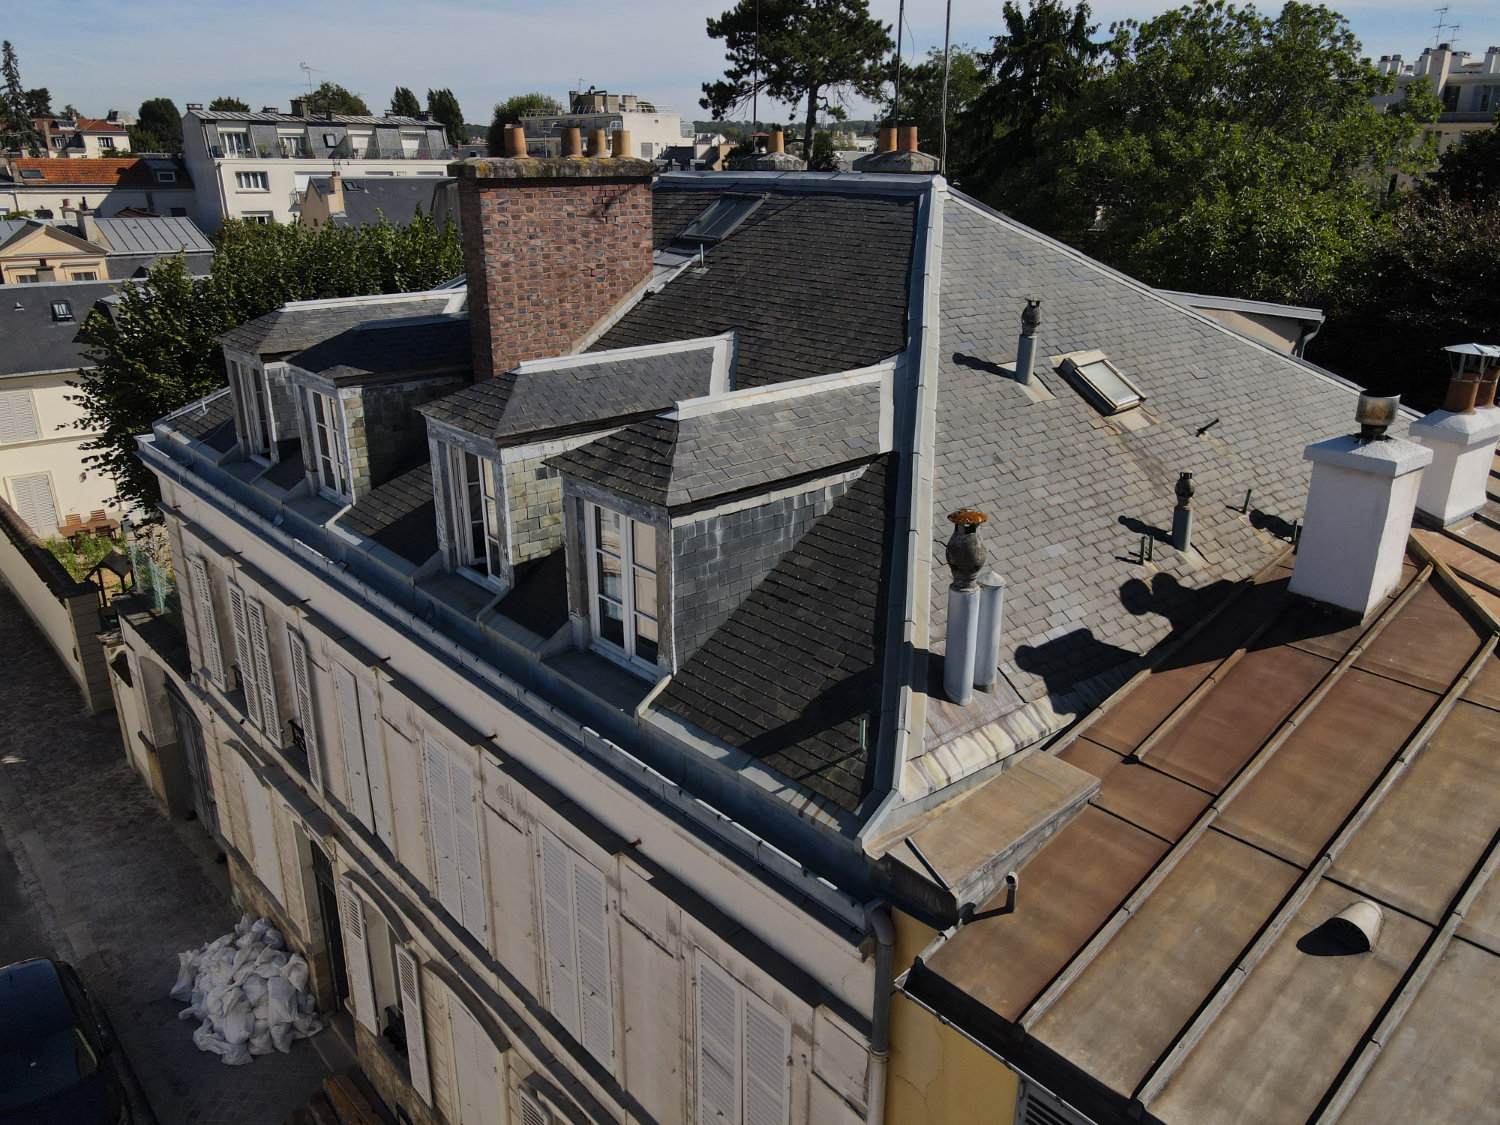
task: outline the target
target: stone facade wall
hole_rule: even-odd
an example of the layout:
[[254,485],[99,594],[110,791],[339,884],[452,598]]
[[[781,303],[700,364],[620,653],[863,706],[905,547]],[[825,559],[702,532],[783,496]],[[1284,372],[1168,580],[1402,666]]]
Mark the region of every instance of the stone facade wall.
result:
[[386,482],[428,447],[424,419],[414,410],[418,406],[463,386],[464,380],[457,375],[419,382],[365,385],[344,390],[341,394],[350,459],[352,484],[356,498]]
[[564,539],[562,487],[561,475],[544,464],[545,458],[540,456],[505,465],[505,482],[512,540],[510,546],[512,564],[517,565],[551,553],[561,547]]
[[459,201],[476,381],[507,370],[523,360],[561,355],[652,273],[652,165],[635,159],[575,161],[561,158],[475,161],[461,168]]
[[721,514],[717,513],[673,526],[674,652],[679,669],[801,537],[848,487],[839,481],[810,492],[784,497],[761,505]]

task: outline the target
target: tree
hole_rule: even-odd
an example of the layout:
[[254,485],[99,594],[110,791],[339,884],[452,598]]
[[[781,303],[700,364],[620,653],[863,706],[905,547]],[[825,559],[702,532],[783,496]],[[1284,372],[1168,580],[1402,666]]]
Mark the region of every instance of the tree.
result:
[[332,113],[341,115],[362,116],[370,116],[370,111],[366,103],[356,94],[352,93],[340,85],[325,80],[313,91],[304,97],[307,113]]
[[807,161],[807,167],[809,171],[833,172],[841,169],[833,135],[825,129],[814,134],[812,149]]
[[129,128],[131,147],[134,152],[155,152],[178,153],[182,152],[182,135],[181,116],[172,100],[164,97],[146,100],[139,107],[136,124]]
[[495,105],[487,138],[488,153],[492,156],[503,156],[505,151],[503,130],[506,126],[519,124],[521,116],[540,115],[560,115],[563,111],[562,106],[553,98],[538,91],[513,96],[505,101]]
[[208,110],[218,112],[250,112],[250,106],[241,99],[230,96],[220,96],[212,100],[208,105]]
[[114,477],[118,496],[150,511],[158,500],[155,478],[135,457],[135,435],[148,431],[154,420],[224,385],[225,371],[215,335],[291,301],[426,289],[463,272],[457,226],[450,223],[440,230],[430,216],[420,215],[402,228],[383,222],[352,229],[326,226],[316,231],[294,225],[227,222],[215,236],[215,252],[209,277],[191,277],[181,257],[159,260],[141,284],[123,286],[112,317],[93,312],[83,326],[88,358],[96,367],[77,376],[74,399],[82,408],[81,429],[99,433],[84,444],[88,461]]
[[806,119],[803,132],[803,151],[810,154],[819,110],[841,121],[846,115],[838,100],[852,94],[873,100],[879,97],[888,71],[886,60],[893,46],[887,26],[869,15],[867,0],[739,0],[738,5],[706,23],[709,37],[724,40],[728,64],[724,80],[703,84],[702,106],[720,119],[731,109],[749,104],[758,89],[763,89],[771,99],[793,106],[806,103]]
[[[917,125],[920,149],[933,155],[941,154],[943,129],[942,108],[944,61],[942,49],[933,48],[923,62],[903,68],[901,79],[901,122]],[[965,166],[969,161],[962,155],[963,137],[959,124],[976,97],[985,89],[985,80],[978,54],[965,46],[955,46],[950,53],[948,96],[949,167]],[[896,109],[893,98],[887,105],[886,117],[896,121]]]
[[403,86],[397,86],[394,91],[389,107],[388,114],[392,116],[417,117],[422,112],[420,104],[415,94],[410,88]]
[[26,113],[33,118],[45,118],[54,116],[48,88],[42,87],[25,91],[23,98]]
[[1456,202],[1475,204],[1500,202],[1500,124],[1496,127],[1468,133],[1460,143],[1451,147],[1439,157],[1437,168],[1428,178],[1423,191],[1430,198],[1443,198]]
[[427,112],[437,121],[444,125],[451,145],[458,146],[468,142],[468,129],[458,102],[450,88],[427,90]]
[[0,93],[0,136],[6,149],[25,149],[33,157],[41,155],[43,143],[30,111],[27,92],[21,82],[17,57],[10,41],[4,41],[0,49],[0,71],[3,75],[4,88]]
[[60,115],[65,118],[70,118],[75,119],[82,115],[72,103],[68,103],[63,108]]

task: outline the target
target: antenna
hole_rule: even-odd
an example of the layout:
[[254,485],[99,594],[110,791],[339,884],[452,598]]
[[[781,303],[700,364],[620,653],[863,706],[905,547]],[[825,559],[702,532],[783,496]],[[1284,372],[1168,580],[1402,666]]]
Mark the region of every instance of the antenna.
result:
[[323,73],[323,71],[313,68],[305,62],[301,62],[298,67],[305,73],[309,96],[314,92],[312,76],[315,73]]
[[1451,34],[1445,38],[1443,34],[1445,28],[1452,33],[1455,33],[1461,29],[1458,23],[1446,23],[1446,16],[1451,8],[1446,4],[1434,10],[1438,16],[1433,43],[1434,48],[1446,40],[1451,46],[1456,45],[1458,39],[1457,34]]

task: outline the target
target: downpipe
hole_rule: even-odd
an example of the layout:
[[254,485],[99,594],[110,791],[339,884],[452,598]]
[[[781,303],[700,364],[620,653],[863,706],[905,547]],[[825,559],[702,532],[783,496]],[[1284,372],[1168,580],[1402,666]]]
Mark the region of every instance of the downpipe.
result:
[[889,905],[882,903],[868,909],[867,916],[877,942],[870,1054],[871,1058],[867,1081],[867,1125],[883,1125],[885,1114],[887,1077],[890,1053],[890,1017],[893,982],[892,975],[895,935]]

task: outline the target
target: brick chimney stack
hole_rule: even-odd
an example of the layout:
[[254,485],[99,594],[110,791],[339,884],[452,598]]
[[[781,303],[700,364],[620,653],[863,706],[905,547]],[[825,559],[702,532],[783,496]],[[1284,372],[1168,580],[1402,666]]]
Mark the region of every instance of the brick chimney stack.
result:
[[566,354],[589,330],[652,278],[652,180],[657,170],[652,162],[627,157],[479,158],[453,163],[447,171],[457,179],[476,382],[504,372],[521,361]]

